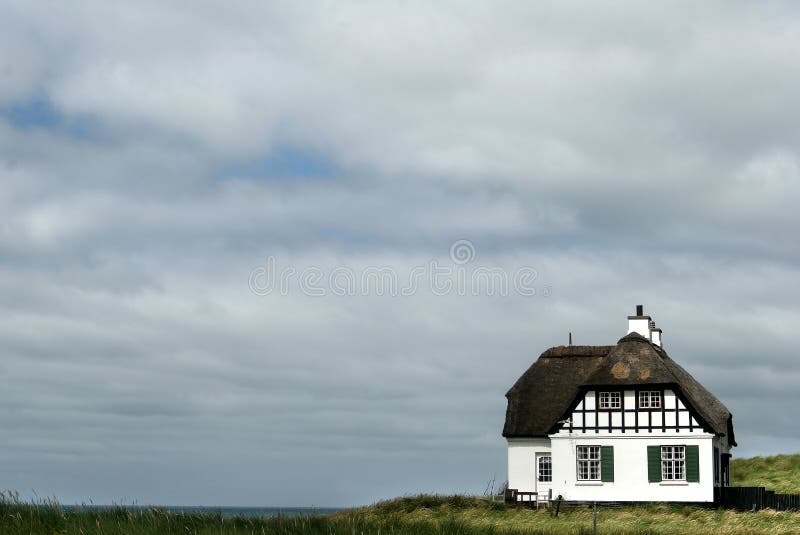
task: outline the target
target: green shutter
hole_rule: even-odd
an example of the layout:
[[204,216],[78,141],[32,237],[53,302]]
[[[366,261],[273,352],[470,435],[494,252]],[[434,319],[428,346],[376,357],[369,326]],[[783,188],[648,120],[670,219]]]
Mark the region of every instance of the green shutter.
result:
[[614,482],[614,451],[613,446],[601,446],[601,481],[606,482]]
[[686,476],[687,482],[699,482],[699,449],[697,445],[687,445],[685,450],[686,460]]
[[661,482],[661,450],[660,446],[647,446],[648,464],[648,476],[649,482]]

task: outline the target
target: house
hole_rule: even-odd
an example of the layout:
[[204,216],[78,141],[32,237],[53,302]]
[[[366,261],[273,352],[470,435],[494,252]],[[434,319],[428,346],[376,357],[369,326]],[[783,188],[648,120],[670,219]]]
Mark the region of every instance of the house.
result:
[[539,500],[560,495],[567,501],[652,501],[713,502],[716,488],[729,485],[729,464],[731,448],[736,445],[730,411],[683,368],[669,357],[662,344],[662,332],[638,305],[634,316],[628,316],[628,334],[611,346],[559,346],[546,349],[506,394],[508,403],[503,434],[508,444],[508,486],[517,499],[523,499],[527,493],[537,493]]

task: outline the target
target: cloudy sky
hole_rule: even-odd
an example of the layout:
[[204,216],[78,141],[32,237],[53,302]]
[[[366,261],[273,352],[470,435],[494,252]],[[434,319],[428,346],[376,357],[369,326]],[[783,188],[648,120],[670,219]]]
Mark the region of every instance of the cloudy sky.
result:
[[[351,505],[416,492],[477,492],[506,478],[505,444],[501,437],[506,391],[543,349],[567,342],[568,331],[579,344],[614,344],[626,331],[626,317],[639,302],[659,322],[667,350],[733,411],[740,456],[800,451],[800,430],[792,409],[800,403],[798,202],[800,198],[800,8],[793,2],[677,2],[671,3],[465,2],[87,2],[0,2],[0,425],[1,487],[73,502],[252,505]],[[509,281],[492,288],[476,272]]]

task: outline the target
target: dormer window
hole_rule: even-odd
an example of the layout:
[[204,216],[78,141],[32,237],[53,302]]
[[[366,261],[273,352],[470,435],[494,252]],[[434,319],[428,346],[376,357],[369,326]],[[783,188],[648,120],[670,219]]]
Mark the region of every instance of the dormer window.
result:
[[662,407],[661,398],[661,391],[640,391],[638,396],[639,408],[646,409],[658,409]]
[[599,392],[599,409],[621,409],[621,393],[617,391],[615,392]]

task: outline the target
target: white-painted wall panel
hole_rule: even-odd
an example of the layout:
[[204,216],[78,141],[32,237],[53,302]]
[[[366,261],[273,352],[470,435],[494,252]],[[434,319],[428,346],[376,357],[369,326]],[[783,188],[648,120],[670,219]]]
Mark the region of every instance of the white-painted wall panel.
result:
[[664,407],[667,409],[674,409],[675,407],[676,397],[673,391],[668,389],[664,391]]
[[666,423],[667,427],[668,426],[674,427],[676,424],[676,417],[675,413],[671,412],[668,412],[664,414],[664,419]]
[[625,413],[624,416],[625,426],[633,428],[636,424],[636,417],[635,413]]
[[[635,435],[619,436],[598,436],[593,433],[579,436],[553,436],[551,442],[553,465],[553,496],[562,495],[566,500],[591,501],[672,501],[705,502],[713,501],[713,468],[712,435],[696,436],[687,434],[666,436]],[[700,472],[700,483],[649,482],[647,468],[647,445],[697,445],[699,450]],[[578,445],[614,446],[614,482],[578,482],[576,471],[576,449]]]
[[624,390],[624,409],[631,409],[636,408],[636,400],[635,391],[631,390]]
[[514,438],[507,439],[508,447],[508,482],[509,488],[514,488],[522,491],[533,492],[536,487],[536,461],[535,454],[539,452],[551,452],[551,442],[549,438],[514,439]]
[[595,393],[594,391],[591,391],[587,392],[584,399],[586,410],[594,410],[595,408]]
[[660,412],[654,411],[650,413],[651,417],[652,426],[656,426],[661,427],[662,425],[663,418],[662,417],[662,413]]

